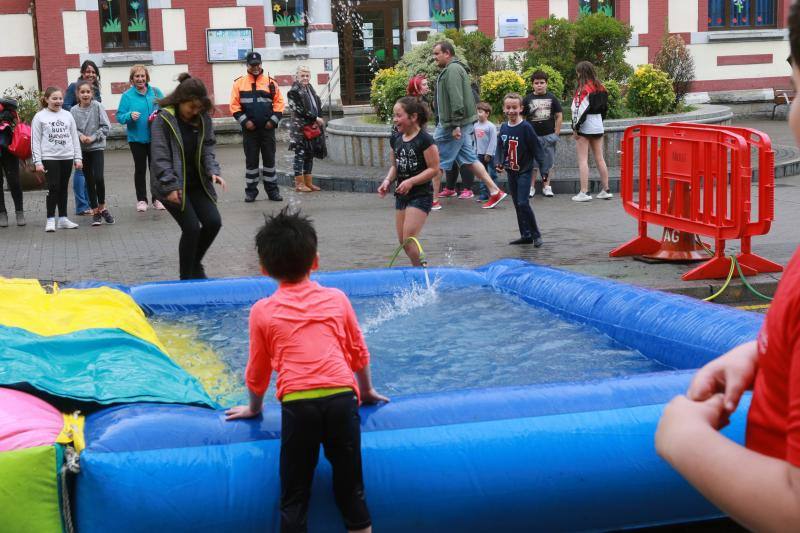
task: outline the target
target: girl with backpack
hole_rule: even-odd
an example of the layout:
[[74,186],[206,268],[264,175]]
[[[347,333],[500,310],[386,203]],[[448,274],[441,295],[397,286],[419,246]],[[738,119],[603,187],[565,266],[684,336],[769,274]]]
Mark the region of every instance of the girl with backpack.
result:
[[577,202],[586,202],[591,201],[592,197],[589,193],[589,173],[588,158],[589,148],[593,152],[597,168],[600,174],[602,190],[595,196],[599,199],[610,199],[614,196],[609,192],[609,176],[603,153],[603,138],[604,134],[603,119],[608,109],[608,94],[602,83],[598,80],[594,66],[589,61],[581,61],[576,65],[577,87],[571,104],[573,136],[576,146],[579,166],[580,186],[580,192],[571,199]]
[[24,226],[26,222],[24,216],[22,191],[19,179],[19,159],[10,149],[13,142],[14,130],[18,127],[19,119],[16,111],[17,101],[10,99],[0,99],[0,227],[8,227],[8,218],[3,191],[3,176],[5,176],[13,201],[16,213],[16,226]]

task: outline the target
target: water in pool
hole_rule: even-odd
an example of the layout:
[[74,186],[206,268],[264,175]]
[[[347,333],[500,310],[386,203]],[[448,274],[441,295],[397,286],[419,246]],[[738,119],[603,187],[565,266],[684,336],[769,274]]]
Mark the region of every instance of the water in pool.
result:
[[[370,350],[373,379],[378,390],[390,396],[451,390],[587,380],[666,370],[666,366],[620,344],[591,327],[565,321],[549,311],[529,305],[519,298],[484,288],[470,288],[445,291],[434,287],[413,287],[390,298],[357,298],[352,300]],[[243,376],[248,354],[248,307],[209,310],[194,314],[162,314],[152,319],[153,326],[171,354],[190,372],[200,375],[203,368],[215,379],[203,381],[213,398],[225,406],[246,401]],[[209,348],[223,360],[224,368],[209,367]],[[274,374],[268,397],[274,402]]]

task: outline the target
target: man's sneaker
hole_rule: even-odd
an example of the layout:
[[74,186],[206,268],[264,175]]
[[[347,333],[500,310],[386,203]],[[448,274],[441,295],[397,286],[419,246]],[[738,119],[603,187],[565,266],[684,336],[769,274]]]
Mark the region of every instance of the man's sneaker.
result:
[[106,224],[114,224],[115,220],[108,210],[109,209],[104,209],[100,214]]
[[534,239],[533,244],[535,248],[539,248],[543,245],[543,241],[541,237]]
[[458,197],[460,199],[469,199],[474,197],[474,193],[469,189],[464,188]]
[[502,200],[506,198],[507,194],[501,190],[498,190],[498,192],[490,196],[488,200],[481,206],[484,209],[491,209],[497,206]]
[[17,226],[24,226],[26,225],[26,221],[25,216],[23,211],[16,211],[16,222]]
[[443,209],[442,208],[442,206],[440,202],[436,200],[434,200],[432,204],[431,210],[435,211]]
[[608,191],[609,190],[604,190],[600,192],[596,195],[597,200],[598,199],[609,199],[613,198],[613,194]]
[[51,217],[52,218],[47,218],[45,229],[46,232],[55,232],[56,230],[56,222],[55,218]]
[[153,208],[157,210],[166,210],[165,206],[158,200],[154,200],[153,203]]
[[543,187],[543,195],[546,197],[554,197],[554,194],[552,190],[552,187],[548,185]]
[[0,227],[8,227],[8,219],[7,212],[0,212]]
[[457,196],[457,192],[455,190],[444,187],[439,194],[439,198],[448,197],[453,197]]
[[509,242],[509,245],[522,245],[531,244],[534,242],[533,238],[529,237],[522,237],[513,241]]
[[73,229],[79,227],[79,225],[73,222],[66,217],[59,217],[57,223],[57,229]]
[[102,215],[98,212],[93,215],[91,226],[97,226],[102,225],[103,221],[103,219]]
[[535,195],[536,193],[534,184],[533,186],[532,184],[530,190],[529,194],[529,198],[533,198]]
[[592,200],[592,199],[591,195],[586,194],[585,192],[581,191],[576,195],[572,197],[572,200],[578,202],[587,202]]
[[138,201],[136,207],[137,212],[146,212],[148,208],[148,206],[147,202],[143,201]]

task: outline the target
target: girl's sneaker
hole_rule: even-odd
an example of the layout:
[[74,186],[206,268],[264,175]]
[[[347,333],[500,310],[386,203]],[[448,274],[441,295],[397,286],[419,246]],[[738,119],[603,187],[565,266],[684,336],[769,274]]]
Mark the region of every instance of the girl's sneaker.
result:
[[54,217],[49,217],[51,218],[47,218],[45,229],[46,232],[55,232],[56,230],[56,221]]
[[153,204],[153,208],[157,210],[166,210],[165,206],[158,200],[154,200]]
[[441,204],[438,200],[434,200],[432,204],[431,210],[435,210],[434,211],[443,209]]
[[148,206],[147,202],[143,201],[138,201],[137,204],[136,208],[137,212],[146,212],[148,208]]
[[59,217],[57,223],[57,229],[73,229],[79,227],[79,225],[73,222],[66,217]]
[[543,187],[543,195],[546,197],[554,197],[554,194],[552,190],[552,187],[548,185],[548,186]]
[[596,198],[601,199],[609,199],[613,198],[613,194],[611,193],[607,190],[603,190],[596,195]]
[[572,197],[572,200],[576,202],[587,202],[592,200],[592,196],[582,191],[581,190],[578,194]]
[[115,220],[108,210],[109,209],[104,209],[100,214],[106,224],[114,224]]
[[474,193],[469,189],[463,189],[461,193],[458,197],[460,199],[469,199],[474,197]]
[[91,226],[97,226],[102,225],[103,221],[103,219],[100,213],[99,212],[93,214]]
[[457,196],[457,192],[455,190],[444,187],[439,194],[439,198],[446,197],[453,197]]

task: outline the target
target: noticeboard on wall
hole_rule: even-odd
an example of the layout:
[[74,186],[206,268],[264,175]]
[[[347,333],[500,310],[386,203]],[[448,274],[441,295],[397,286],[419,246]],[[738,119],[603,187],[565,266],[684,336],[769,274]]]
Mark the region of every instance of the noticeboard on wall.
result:
[[216,62],[241,62],[245,60],[245,55],[253,49],[253,32],[252,28],[210,28],[206,29],[207,51],[207,61],[211,63]]

